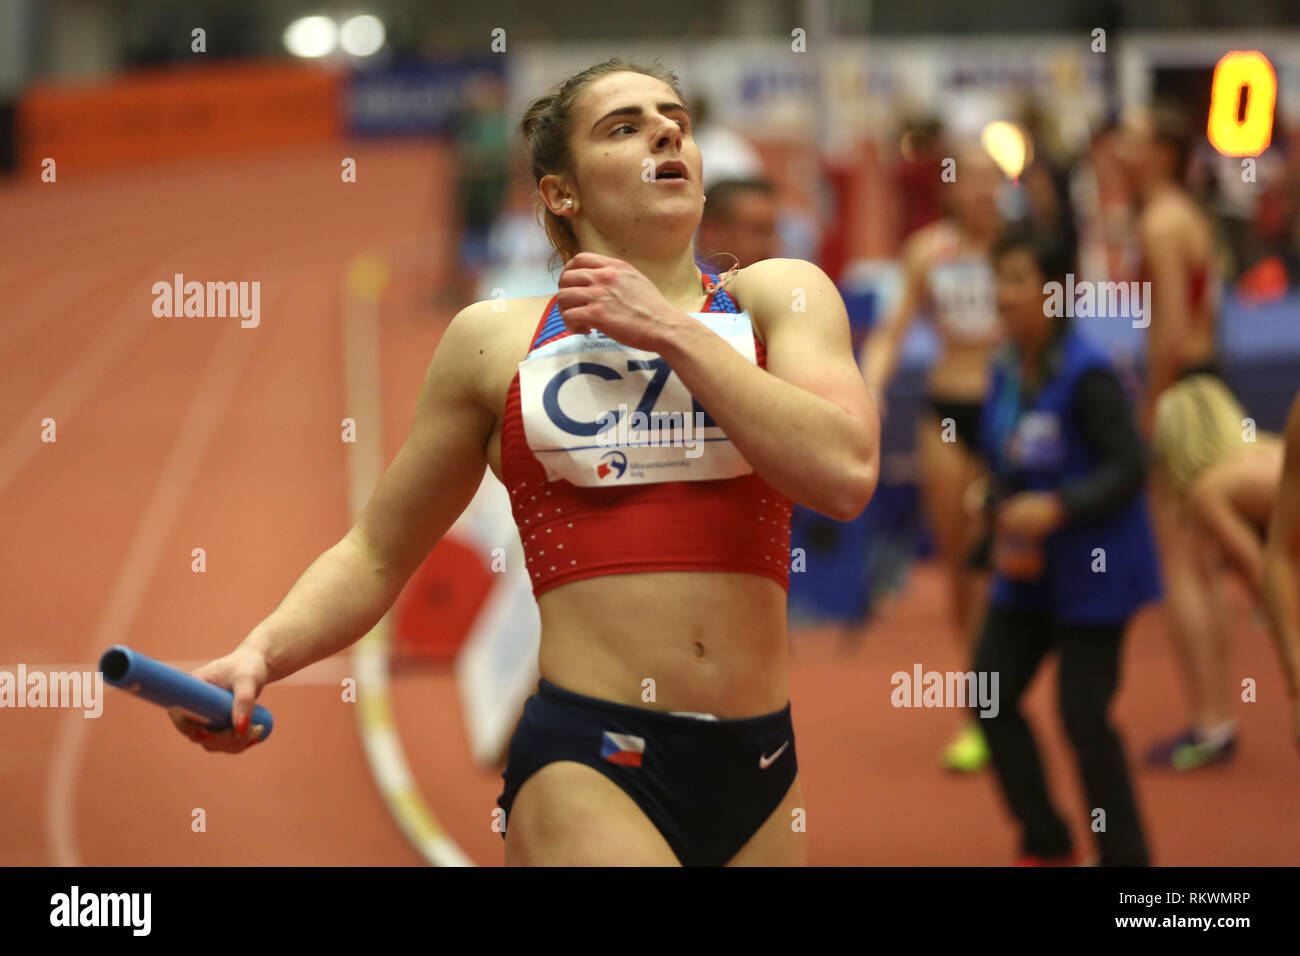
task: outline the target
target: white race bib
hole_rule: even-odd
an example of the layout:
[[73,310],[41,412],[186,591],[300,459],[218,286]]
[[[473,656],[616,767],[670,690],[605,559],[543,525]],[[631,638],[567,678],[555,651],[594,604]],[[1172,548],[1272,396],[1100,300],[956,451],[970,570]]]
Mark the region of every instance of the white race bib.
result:
[[985,260],[971,257],[940,262],[932,266],[929,275],[929,287],[935,319],[955,338],[968,341],[978,341],[992,338],[996,333],[999,321],[996,305],[995,277],[990,265]]
[[[671,481],[717,480],[752,473],[752,467],[697,402],[661,355],[624,346],[598,331],[585,335],[569,335],[536,349],[519,366],[521,411],[528,446],[544,466],[549,480],[563,479],[582,487],[604,487]],[[734,313],[687,313],[717,333],[750,362],[757,362],[749,312]]]

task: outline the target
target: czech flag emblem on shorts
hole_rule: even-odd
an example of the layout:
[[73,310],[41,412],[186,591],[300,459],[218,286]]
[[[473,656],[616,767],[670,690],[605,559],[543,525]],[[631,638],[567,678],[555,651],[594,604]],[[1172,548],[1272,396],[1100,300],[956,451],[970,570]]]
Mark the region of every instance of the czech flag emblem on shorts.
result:
[[634,735],[604,732],[601,753],[601,758],[616,764],[634,767],[640,767],[645,749],[645,739]]

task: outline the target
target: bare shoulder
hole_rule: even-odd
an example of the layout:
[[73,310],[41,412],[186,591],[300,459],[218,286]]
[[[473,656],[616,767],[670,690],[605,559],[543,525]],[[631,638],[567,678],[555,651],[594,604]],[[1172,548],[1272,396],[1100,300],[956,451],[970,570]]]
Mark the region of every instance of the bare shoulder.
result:
[[801,259],[773,258],[758,262],[738,271],[729,288],[734,289],[737,299],[745,303],[758,300],[767,301],[779,299],[784,310],[788,310],[792,298],[801,290],[807,295],[834,291],[834,285],[822,269],[814,263]]
[[483,300],[468,305],[454,316],[438,343],[434,363],[453,375],[461,376],[477,401],[487,407],[494,408],[501,403],[497,400],[507,387],[517,364],[525,356],[531,335],[541,319],[550,295],[514,299]]
[[1192,229],[1202,226],[1202,218],[1194,203],[1187,197],[1179,193],[1168,193],[1154,200],[1142,214],[1138,226],[1139,232],[1146,243],[1178,243]]
[[511,333],[530,322],[534,328],[541,319],[543,310],[553,297],[548,295],[511,299],[492,299],[475,302],[460,310],[452,319],[444,336],[454,336],[463,343],[475,344],[485,349],[510,348]]
[[729,287],[742,307],[749,310],[762,340],[766,343],[778,324],[790,317],[797,317],[802,327],[807,327],[809,318],[848,322],[844,304],[835,285],[822,269],[814,263],[800,259],[768,259],[753,264],[738,272]]

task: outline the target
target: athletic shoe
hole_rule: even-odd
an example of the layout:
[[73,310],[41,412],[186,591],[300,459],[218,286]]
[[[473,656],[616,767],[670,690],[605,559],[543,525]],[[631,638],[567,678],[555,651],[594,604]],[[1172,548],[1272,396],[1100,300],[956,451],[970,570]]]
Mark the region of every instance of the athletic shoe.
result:
[[964,726],[942,752],[942,764],[944,768],[952,771],[969,773],[981,771],[989,761],[990,755],[987,743],[978,723],[972,722]]
[[1224,741],[1216,743],[1203,739],[1194,726],[1171,738],[1153,745],[1145,754],[1145,762],[1152,766],[1159,766],[1181,771],[1188,771],[1231,761],[1235,755],[1236,739],[1235,733]]

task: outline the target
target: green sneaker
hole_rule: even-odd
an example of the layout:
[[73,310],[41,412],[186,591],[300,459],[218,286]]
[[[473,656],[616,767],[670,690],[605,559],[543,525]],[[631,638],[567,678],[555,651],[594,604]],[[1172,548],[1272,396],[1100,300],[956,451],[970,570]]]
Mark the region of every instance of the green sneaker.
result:
[[942,764],[945,769],[960,772],[969,773],[981,771],[989,763],[990,755],[985,738],[977,723],[967,723],[942,751]]
[[1148,765],[1167,767],[1180,771],[1188,771],[1229,762],[1235,757],[1236,733],[1217,743],[1204,740],[1195,728],[1189,728],[1177,736],[1157,743],[1147,751],[1145,758]]

